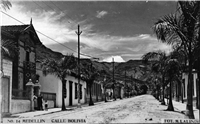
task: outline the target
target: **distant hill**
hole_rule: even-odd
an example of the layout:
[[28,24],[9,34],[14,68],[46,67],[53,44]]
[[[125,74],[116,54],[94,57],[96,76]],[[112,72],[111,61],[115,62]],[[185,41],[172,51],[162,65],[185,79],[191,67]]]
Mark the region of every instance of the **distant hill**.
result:
[[[121,77],[124,77],[125,79],[125,72],[126,70],[126,75],[127,77],[131,77],[143,81],[147,81],[146,76],[150,69],[150,65],[149,63],[145,63],[141,60],[130,60],[126,62],[117,63],[116,61],[114,64],[115,70],[115,74]],[[36,59],[40,61],[41,61],[46,58],[52,58],[57,60],[62,58],[64,56],[62,53],[54,51],[49,48],[48,48],[42,44],[38,44],[36,48]],[[93,67],[94,66],[100,70],[104,70],[108,71],[112,74],[113,67],[113,63],[111,62],[102,62],[94,61],[93,63]],[[81,59],[81,63],[83,61],[89,63],[90,63],[90,59]]]
[[46,47],[45,45],[41,44],[37,45],[36,46],[36,59],[40,61],[46,58],[50,58],[59,59],[63,57],[63,54],[59,52],[56,52],[52,50],[51,49]]

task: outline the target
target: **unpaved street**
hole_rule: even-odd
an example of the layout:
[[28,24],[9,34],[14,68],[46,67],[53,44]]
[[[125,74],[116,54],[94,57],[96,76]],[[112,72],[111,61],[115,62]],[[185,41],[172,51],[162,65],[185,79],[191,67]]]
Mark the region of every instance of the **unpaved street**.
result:
[[59,112],[45,115],[38,116],[37,118],[49,118],[53,119],[60,118],[86,118],[87,123],[140,123],[160,123],[162,118],[184,118],[186,117],[182,114],[178,112],[174,112],[164,111],[167,107],[167,106],[160,105],[160,104],[153,96],[149,95],[144,95],[135,97],[132,98],[128,98],[111,102],[104,103],[93,106],[89,106],[75,109],[70,111]]

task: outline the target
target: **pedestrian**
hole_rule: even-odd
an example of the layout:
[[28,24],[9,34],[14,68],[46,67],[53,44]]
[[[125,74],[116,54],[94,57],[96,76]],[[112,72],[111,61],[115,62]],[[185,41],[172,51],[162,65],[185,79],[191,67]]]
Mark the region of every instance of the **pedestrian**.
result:
[[38,110],[43,110],[43,98],[41,94],[38,96],[37,102],[38,100]]
[[45,110],[48,111],[48,102],[49,101],[45,100]]
[[33,97],[34,105],[34,110],[37,110],[38,109],[37,96],[34,95]]

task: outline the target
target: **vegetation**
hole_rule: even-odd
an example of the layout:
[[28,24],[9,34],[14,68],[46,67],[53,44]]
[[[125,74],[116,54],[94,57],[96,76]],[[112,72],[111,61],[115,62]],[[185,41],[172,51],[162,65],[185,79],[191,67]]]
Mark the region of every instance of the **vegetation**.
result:
[[75,57],[72,55],[67,56],[69,55],[65,56],[61,59],[60,60],[48,59],[44,59],[41,63],[42,70],[44,75],[46,76],[46,75],[50,74],[54,75],[61,80],[62,84],[62,111],[66,110],[64,98],[64,89],[66,85],[65,86],[66,82],[66,77],[71,74],[72,74],[72,73],[76,68],[77,67],[76,62],[77,62]]
[[176,52],[180,52],[180,55],[184,56],[184,62],[186,66],[187,64],[187,70],[189,74],[189,78],[187,91],[187,110],[186,115],[193,119],[194,117],[193,111],[192,94],[192,89],[193,85],[192,78],[192,70],[194,66],[195,61],[199,58],[198,52],[199,54],[200,48],[200,34],[199,22],[200,20],[200,2],[198,1],[178,1],[178,6],[177,10],[175,14],[172,14],[166,15],[158,20],[154,25],[154,30],[157,36],[157,37],[161,42],[166,43],[173,46],[174,49],[175,47]]
[[[142,59],[146,61],[152,61],[153,59],[152,70],[152,71],[156,73],[157,75],[161,76],[161,79],[162,89],[165,89],[165,84],[166,86],[165,82],[166,66],[168,63],[167,64],[168,58],[165,52],[163,51],[153,51],[155,52],[150,52],[143,55]],[[162,90],[162,99],[161,97],[162,103],[160,104],[165,105],[164,96],[164,90]]]
[[7,58],[12,59],[14,58],[17,52],[16,42],[15,42],[11,40],[3,40],[2,38],[1,43],[1,69],[2,77],[4,73],[3,70],[3,58]]
[[89,87],[90,97],[89,105],[91,106],[95,104],[93,103],[92,99],[91,90],[93,84],[96,79],[97,81],[98,75],[99,77],[99,72],[97,68],[94,67],[92,61],[89,62],[91,63],[87,63],[87,61],[81,61],[81,66],[80,71],[81,69],[81,75],[83,75],[83,77],[86,82],[88,87]]
[[1,0],[1,4],[0,2],[1,6],[1,8],[3,8],[5,10],[10,9],[11,6],[12,8],[12,5],[10,1],[6,0]]

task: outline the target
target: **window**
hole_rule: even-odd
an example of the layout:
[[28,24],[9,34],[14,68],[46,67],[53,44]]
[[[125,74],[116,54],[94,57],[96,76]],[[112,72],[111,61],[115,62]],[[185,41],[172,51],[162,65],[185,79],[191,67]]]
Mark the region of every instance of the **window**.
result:
[[29,47],[25,47],[26,53],[26,61],[30,61],[30,53],[31,51]]
[[184,99],[186,97],[185,88],[185,79],[183,79],[183,91]]
[[80,84],[80,91],[79,89],[80,93],[80,99],[82,99],[82,84]]
[[77,90],[77,86],[78,86],[76,82],[75,85],[75,99],[77,99],[77,95],[78,91]]

